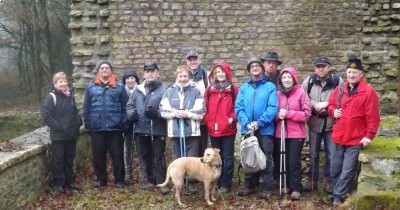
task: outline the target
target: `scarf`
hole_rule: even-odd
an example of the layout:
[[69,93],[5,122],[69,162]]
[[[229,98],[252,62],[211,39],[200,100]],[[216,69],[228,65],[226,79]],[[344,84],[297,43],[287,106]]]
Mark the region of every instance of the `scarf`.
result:
[[[116,82],[117,80],[114,74],[112,74],[109,79],[107,84],[113,87],[116,87]],[[99,74],[96,75],[95,84],[100,85],[103,83],[101,79],[100,78]]]

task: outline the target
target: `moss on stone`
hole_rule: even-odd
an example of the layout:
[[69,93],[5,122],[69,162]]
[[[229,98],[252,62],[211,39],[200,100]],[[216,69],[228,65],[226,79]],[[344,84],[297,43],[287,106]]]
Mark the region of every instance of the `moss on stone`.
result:
[[398,115],[383,115],[385,116],[381,116],[381,125],[379,126],[386,128],[399,128],[400,126],[400,119]]
[[400,208],[400,193],[398,192],[383,192],[376,195],[367,195],[357,196],[352,199],[352,206],[354,206],[354,209],[366,210],[373,209],[381,209],[392,210],[396,210]]
[[362,153],[366,154],[371,157],[372,156],[378,157],[383,155],[383,153],[385,157],[396,157],[400,156],[400,137],[376,137],[372,143],[366,148],[362,150]]

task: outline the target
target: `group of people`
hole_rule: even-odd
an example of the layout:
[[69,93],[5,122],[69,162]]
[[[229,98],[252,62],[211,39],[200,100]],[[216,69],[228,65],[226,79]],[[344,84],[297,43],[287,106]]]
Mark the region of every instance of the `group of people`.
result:
[[[258,197],[265,199],[269,199],[280,175],[281,134],[285,137],[287,179],[285,192],[294,200],[299,200],[303,190],[317,190],[319,181],[319,157],[322,140],[326,156],[324,172],[326,186],[325,190],[332,195],[333,205],[339,205],[349,191],[357,169],[358,155],[361,148],[368,145],[376,134],[379,124],[379,100],[375,90],[365,81],[365,73],[361,60],[354,56],[349,58],[346,70],[347,81],[330,69],[331,63],[327,57],[318,55],[313,62],[315,71],[301,82],[296,68],[291,66],[278,70],[282,62],[276,52],[270,51],[260,57],[249,61],[247,67],[250,78],[238,87],[233,84],[231,68],[227,62],[220,62],[207,71],[202,67],[199,53],[195,50],[190,50],[186,56],[186,65],[177,66],[175,83],[168,86],[160,80],[160,69],[156,63],[145,63],[143,70],[143,82],[139,84],[139,78],[135,71],[126,69],[120,82],[113,73],[112,64],[108,61],[100,61],[96,67],[97,73],[94,81],[89,83],[86,88],[83,109],[84,126],[89,130],[92,141],[93,166],[96,174],[95,186],[99,187],[108,185],[106,165],[106,155],[109,151],[112,161],[115,187],[123,187],[126,182],[132,180],[132,147],[136,144],[139,155],[139,182],[148,188],[165,181],[166,169],[165,152],[167,136],[172,142],[172,160],[184,156],[201,156],[208,145],[219,149],[223,163],[221,176],[218,182],[218,190],[223,193],[231,192],[234,167],[234,142],[237,131],[237,122],[240,126],[240,134],[244,135],[250,131],[258,138],[260,147],[267,158],[266,168],[258,172],[245,174],[245,184],[238,192],[238,196],[247,196],[254,193],[259,185]],[[65,190],[78,188],[73,178],[73,163],[76,141],[81,123],[72,93],[69,89],[65,73],[54,74],[52,91],[45,99],[42,106],[42,114],[45,122],[50,128],[53,156],[53,174],[55,189],[61,192]],[[307,135],[310,143],[310,171],[307,175],[308,180],[303,189],[301,162],[301,154]],[[196,182],[189,180],[189,190],[196,190]],[[169,187],[159,189],[164,194],[169,192]]]

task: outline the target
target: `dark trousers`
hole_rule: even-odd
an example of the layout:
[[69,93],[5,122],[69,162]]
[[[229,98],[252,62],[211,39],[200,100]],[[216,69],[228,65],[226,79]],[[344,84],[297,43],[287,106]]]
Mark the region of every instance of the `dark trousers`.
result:
[[200,128],[201,136],[197,137],[199,138],[199,142],[198,157],[202,157],[204,154],[205,149],[208,147],[208,130],[206,125],[201,125]]
[[144,161],[145,171],[149,182],[155,184],[159,184],[165,182],[166,168],[166,163],[164,154],[165,152],[165,137],[161,136],[138,136],[138,144],[140,152],[139,154],[140,158]]
[[[189,157],[199,157],[199,138],[198,136],[194,137],[193,136],[191,137],[185,137],[186,147],[186,156]],[[174,137],[175,138],[171,138],[171,139],[173,143],[173,148],[172,159],[174,160],[182,156],[180,149],[180,138]]]
[[[305,140],[303,139],[285,139],[285,147],[286,151],[285,155],[286,167],[286,172],[287,176],[286,179],[286,183],[288,188],[294,191],[301,192],[302,190],[302,179],[301,158],[301,154]],[[281,144],[280,139],[276,139],[276,143],[277,147],[274,148],[279,150],[280,153],[280,146]],[[278,163],[278,174],[280,174],[280,160],[279,158],[277,165]],[[283,177],[281,177],[282,179],[282,183],[284,182]],[[279,178],[278,176],[278,180],[279,182]]]
[[260,177],[261,177],[262,181],[262,185],[261,187],[263,191],[272,191],[273,189],[274,182],[273,171],[273,163],[272,156],[274,144],[274,138],[271,136],[266,136],[256,135],[258,139],[260,147],[266,156],[267,158],[266,169],[263,170],[255,173],[245,173],[245,184],[246,188],[248,188],[252,189],[256,187],[256,185],[258,185]]
[[138,144],[138,140],[136,138],[133,133],[133,129],[128,131],[124,131],[124,157],[125,171],[126,175],[131,176],[132,176],[133,172],[133,164],[132,166],[133,158],[133,153],[135,149],[137,153],[138,154],[139,166],[139,179],[142,180],[145,176],[146,178],[145,165],[144,160],[141,158]]
[[343,145],[339,145],[334,143],[334,150],[332,151],[331,170],[331,176],[334,188],[333,191],[333,195],[336,197],[341,198],[349,192],[351,185],[352,187],[352,182],[357,171],[358,158],[361,147],[360,145],[349,146]]
[[111,157],[113,166],[114,178],[115,183],[124,183],[124,177],[125,173],[124,169],[123,148],[123,141],[122,132],[114,131],[112,132],[91,132],[92,143],[92,147],[93,163],[95,171],[98,181],[103,182],[101,183],[107,184],[106,158],[107,152],[109,152]]
[[219,137],[217,138],[211,137],[211,144],[213,148],[217,148],[220,149],[220,154],[222,158],[223,165],[222,166],[222,173],[220,178],[218,182],[218,186],[223,187],[230,189],[232,184],[233,173],[234,169],[234,144],[235,136],[225,136],[223,137]]
[[325,159],[326,159],[324,169],[324,176],[329,179],[330,179],[330,169],[331,155],[331,151],[334,147],[333,143],[331,139],[331,131],[321,132],[323,133],[317,133],[313,131],[310,128],[309,132],[310,150],[310,171],[308,175],[315,183],[318,183],[319,179],[319,163],[320,157],[321,143],[323,139],[324,143]]
[[76,153],[76,141],[74,138],[73,140],[53,141],[51,142],[53,173],[53,181],[55,186],[65,186],[63,185],[69,186],[75,182],[74,178],[73,167],[73,163]]

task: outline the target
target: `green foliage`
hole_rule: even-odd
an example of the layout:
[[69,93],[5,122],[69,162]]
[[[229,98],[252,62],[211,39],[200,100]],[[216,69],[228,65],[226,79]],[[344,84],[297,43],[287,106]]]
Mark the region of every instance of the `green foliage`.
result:
[[385,157],[399,157],[400,155],[400,137],[376,137],[372,142],[367,148],[363,149],[362,153],[364,153],[368,155],[369,156],[381,156],[384,154]]

